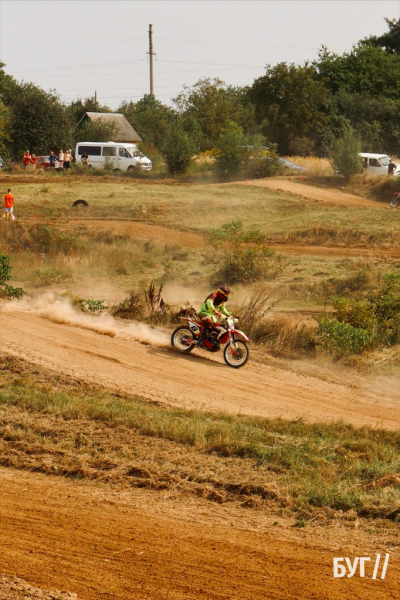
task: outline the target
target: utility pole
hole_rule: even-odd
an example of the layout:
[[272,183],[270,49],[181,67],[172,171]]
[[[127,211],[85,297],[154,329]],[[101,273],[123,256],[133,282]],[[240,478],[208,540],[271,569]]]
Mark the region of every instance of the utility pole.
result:
[[95,91],[95,94],[94,99],[96,105],[97,103],[97,91]]
[[153,33],[152,24],[149,24],[149,52],[148,52],[150,59],[150,94],[154,96],[154,86],[153,67],[153,56],[155,55],[153,51]]

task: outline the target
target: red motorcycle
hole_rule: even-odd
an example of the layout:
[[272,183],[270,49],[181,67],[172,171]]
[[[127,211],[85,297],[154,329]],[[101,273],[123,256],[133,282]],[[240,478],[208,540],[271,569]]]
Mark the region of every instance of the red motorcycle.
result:
[[229,366],[233,368],[239,368],[245,365],[249,357],[249,350],[246,342],[249,342],[249,338],[241,331],[236,328],[236,320],[230,316],[224,319],[220,325],[225,331],[219,331],[216,329],[207,329],[200,318],[192,317],[181,317],[188,325],[178,327],[172,334],[171,341],[172,346],[183,353],[188,353],[197,347],[213,353],[220,351],[221,345],[225,345],[223,352],[224,361]]

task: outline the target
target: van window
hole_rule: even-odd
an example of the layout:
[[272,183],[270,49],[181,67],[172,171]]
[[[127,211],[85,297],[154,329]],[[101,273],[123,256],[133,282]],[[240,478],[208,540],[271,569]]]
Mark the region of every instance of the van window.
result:
[[131,158],[131,156],[127,149],[123,148],[119,148],[119,156],[125,158]]
[[378,160],[374,158],[370,158],[369,161],[369,166],[372,167],[379,167],[381,166]]
[[379,160],[382,166],[388,166],[390,161],[389,157],[387,156],[381,156],[380,155]]
[[99,146],[92,146],[80,145],[78,148],[78,155],[81,156],[86,152],[86,154],[94,156],[100,156],[101,154],[101,147]]
[[111,147],[103,146],[103,156],[116,156],[116,149],[115,147]]

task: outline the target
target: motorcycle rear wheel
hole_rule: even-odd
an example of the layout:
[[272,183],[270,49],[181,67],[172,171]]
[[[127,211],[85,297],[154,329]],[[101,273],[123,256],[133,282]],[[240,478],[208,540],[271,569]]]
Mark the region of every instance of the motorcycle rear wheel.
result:
[[396,194],[389,202],[389,203],[392,208],[396,208],[399,206],[400,202],[400,194]]
[[175,329],[171,337],[171,345],[175,348],[181,352],[186,353],[190,352],[195,348],[195,344],[186,345],[183,340],[186,338],[194,339],[194,335],[192,331],[187,327],[180,327]]
[[248,360],[249,356],[249,350],[247,345],[244,341],[240,340],[235,340],[234,345],[235,346],[234,350],[236,354],[233,353],[233,350],[229,343],[225,347],[223,353],[225,363],[229,366],[233,368],[239,368],[245,365]]

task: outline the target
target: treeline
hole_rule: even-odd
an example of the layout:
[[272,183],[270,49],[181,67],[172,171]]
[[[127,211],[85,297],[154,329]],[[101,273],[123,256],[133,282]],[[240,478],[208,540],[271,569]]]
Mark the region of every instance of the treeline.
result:
[[[350,52],[339,55],[322,47],[317,60],[300,66],[284,63],[266,67],[266,74],[256,79],[251,86],[239,87],[230,86],[218,79],[202,79],[192,87],[184,86],[183,91],[174,99],[172,107],[164,105],[153,96],[147,95],[137,102],[123,102],[117,111],[123,113],[146,143],[154,145],[167,159],[178,161],[188,155],[218,148],[222,137],[233,136],[238,144],[256,145],[275,144],[281,155],[306,155],[325,156],[334,141],[352,130],[361,138],[363,151],[385,152],[392,155],[400,155],[400,20],[386,20],[388,31],[381,36],[371,36],[360,41]],[[73,146],[76,141],[106,141],[113,135],[108,125],[88,123],[77,132],[75,127],[85,112],[112,112],[109,107],[100,105],[92,99],[79,100],[68,106],[62,103],[56,91],[47,92],[30,83],[19,83],[4,71],[5,65],[0,63],[0,152],[4,156],[19,160],[26,149],[38,154]],[[171,155],[171,148],[176,148],[175,157]]]

